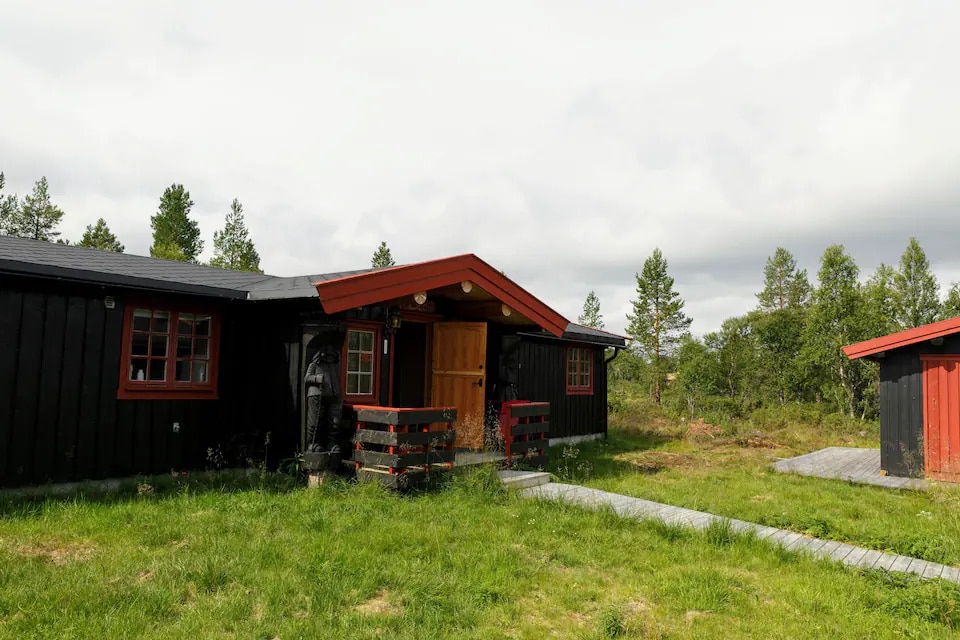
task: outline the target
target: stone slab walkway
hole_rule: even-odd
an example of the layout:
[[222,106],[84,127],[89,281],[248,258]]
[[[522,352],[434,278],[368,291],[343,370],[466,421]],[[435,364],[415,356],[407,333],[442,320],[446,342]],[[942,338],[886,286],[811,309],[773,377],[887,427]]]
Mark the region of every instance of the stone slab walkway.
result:
[[777,471],[824,478],[847,480],[858,483],[897,489],[927,490],[929,484],[922,479],[881,475],[880,449],[841,447],[829,447],[807,454],[775,462],[772,467]]
[[712,522],[724,520],[729,521],[734,531],[745,533],[752,532],[760,539],[765,539],[788,550],[808,553],[817,558],[838,561],[851,566],[912,573],[926,579],[939,578],[960,584],[960,568],[926,561],[911,557],[881,552],[834,541],[821,540],[793,532],[734,519],[727,519],[711,514],[575,485],[554,483],[523,489],[521,494],[529,497],[568,502],[591,508],[611,507],[621,517],[640,520],[656,518],[668,524],[677,524],[705,530]]

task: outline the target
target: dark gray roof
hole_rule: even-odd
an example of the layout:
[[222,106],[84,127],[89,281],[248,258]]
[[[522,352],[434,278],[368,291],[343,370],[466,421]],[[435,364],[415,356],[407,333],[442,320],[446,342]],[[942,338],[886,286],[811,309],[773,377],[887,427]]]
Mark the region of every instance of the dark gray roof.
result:
[[626,347],[626,338],[622,336],[601,330],[595,329],[574,323],[568,323],[567,327],[562,336],[558,338],[546,332],[536,333],[522,333],[522,335],[550,340],[559,340],[624,348]]
[[280,277],[145,257],[0,235],[0,272],[49,277],[73,281],[132,287],[143,289],[242,299],[264,300],[315,297],[317,292],[311,283],[364,272],[358,271],[291,277]]
[[358,270],[305,276],[285,277],[272,277],[252,285],[248,290],[248,299],[254,300],[285,299],[309,297],[316,297],[317,293],[314,283],[370,272],[372,269]]
[[574,323],[569,323],[562,337],[569,340],[583,340],[581,341],[624,347],[626,346],[626,339],[622,336],[601,330]]

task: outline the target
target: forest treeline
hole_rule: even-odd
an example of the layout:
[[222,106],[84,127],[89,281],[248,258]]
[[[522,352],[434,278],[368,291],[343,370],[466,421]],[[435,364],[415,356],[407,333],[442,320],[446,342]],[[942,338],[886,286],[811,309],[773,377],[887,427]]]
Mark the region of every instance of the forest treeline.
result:
[[[202,264],[199,258],[204,246],[198,222],[190,216],[194,202],[182,184],[175,183],[164,189],[156,213],[150,217],[153,240],[150,249],[150,257],[244,271],[261,272],[260,258],[245,223],[242,204],[235,197],[225,218],[224,226],[213,234],[214,256],[207,262]],[[4,194],[5,175],[0,171],[0,235],[19,237],[123,253],[126,248],[111,231],[105,219],[101,218],[89,225],[79,241],[73,242],[61,237],[60,225],[66,213],[52,201],[46,176],[36,182],[31,194],[21,198],[16,194]],[[371,265],[375,268],[394,266],[395,262],[385,242],[381,242],[371,258]]]
[[[871,362],[846,359],[842,346],[960,314],[960,287],[953,282],[943,300],[926,256],[916,239],[911,238],[896,267],[883,263],[863,281],[859,267],[842,245],[830,245],[823,253],[814,283],[788,250],[779,246],[767,261],[763,271],[764,283],[753,309],[724,321],[719,329],[697,338],[689,333],[691,319],[684,313],[684,302],[668,272],[668,262],[657,248],[636,275],[637,291],[627,329],[630,346],[611,364],[611,379],[638,383],[657,402],[684,416],[710,415],[730,418],[746,416],[758,408],[797,402],[825,403],[833,411],[861,419],[875,419],[879,409],[879,367]],[[603,323],[598,296],[590,291],[579,322],[602,329]]]
[[[64,211],[52,202],[48,180],[45,176],[36,182],[31,193],[21,198],[16,194],[4,194],[5,176],[0,172],[0,234],[122,253],[125,248],[102,217],[87,226],[80,240],[75,242],[63,238],[59,227],[65,215]],[[157,258],[200,264],[199,256],[204,246],[198,222],[190,216],[194,202],[182,184],[172,184],[163,191],[156,213],[149,218],[153,236],[150,255]],[[238,199],[234,199],[225,217],[224,227],[213,233],[214,255],[207,264],[214,267],[260,272],[260,259],[245,224],[242,205]]]

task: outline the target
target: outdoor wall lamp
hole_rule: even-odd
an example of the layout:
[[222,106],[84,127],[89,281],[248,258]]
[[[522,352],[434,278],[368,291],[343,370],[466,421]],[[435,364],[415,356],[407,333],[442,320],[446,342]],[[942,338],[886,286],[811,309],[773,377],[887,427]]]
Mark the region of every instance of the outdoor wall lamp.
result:
[[502,314],[507,317],[511,315],[512,311],[506,304],[502,304],[501,307]]
[[425,291],[421,291],[414,294],[414,301],[419,305],[423,305],[427,299],[427,295]]
[[387,320],[386,324],[388,328],[394,330],[398,329],[401,325],[401,318],[399,309],[395,308],[391,308],[388,313]]
[[472,290],[473,286],[472,281],[466,280],[461,282],[461,288],[464,293],[469,294]]

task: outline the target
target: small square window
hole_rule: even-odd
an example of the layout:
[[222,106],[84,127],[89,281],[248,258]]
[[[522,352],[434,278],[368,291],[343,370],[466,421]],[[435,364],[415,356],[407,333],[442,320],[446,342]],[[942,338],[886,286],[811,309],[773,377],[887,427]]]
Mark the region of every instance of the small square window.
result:
[[566,391],[568,395],[588,395],[593,393],[592,361],[593,355],[593,350],[588,348],[572,347],[567,349]]
[[363,398],[372,401],[376,401],[377,391],[377,378],[378,366],[376,346],[380,339],[380,327],[362,328],[349,328],[344,348],[343,369],[345,384],[345,394],[348,398],[353,395],[355,399]]

